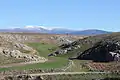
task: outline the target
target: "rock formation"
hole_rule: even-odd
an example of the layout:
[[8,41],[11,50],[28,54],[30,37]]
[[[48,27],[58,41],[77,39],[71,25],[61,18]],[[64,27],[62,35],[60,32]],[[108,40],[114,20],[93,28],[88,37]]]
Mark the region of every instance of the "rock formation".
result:
[[29,37],[25,36],[20,35],[22,36],[15,34],[17,35],[13,34],[14,35],[10,34],[6,34],[6,33],[2,35],[0,35],[0,55],[4,57],[7,57],[11,59],[16,59],[21,60],[27,62],[34,62],[32,61],[40,62],[44,62],[48,60],[43,57],[38,56],[38,52],[34,49],[33,48],[28,46],[23,42],[21,42],[29,39],[27,38]]
[[89,50],[85,50],[82,54],[77,57],[77,59],[90,60],[101,62],[117,61],[120,61],[120,43],[119,42],[107,41],[101,41],[97,43],[93,46],[94,47],[87,49]]

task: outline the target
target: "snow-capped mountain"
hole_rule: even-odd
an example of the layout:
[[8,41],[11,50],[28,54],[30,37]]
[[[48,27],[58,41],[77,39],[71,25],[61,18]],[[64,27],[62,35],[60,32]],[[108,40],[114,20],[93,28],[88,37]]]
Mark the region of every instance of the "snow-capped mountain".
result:
[[5,29],[0,29],[0,32],[24,32],[37,33],[42,33],[55,34],[67,34],[80,35],[93,35],[104,34],[111,33],[111,32],[100,30],[95,29],[83,30],[75,30],[63,28],[57,27],[48,28],[43,26],[26,26],[23,28],[19,28]]
[[[25,29],[30,30],[31,30],[34,32],[38,31],[37,32],[47,33],[56,34],[61,34],[70,33],[74,30],[66,29],[67,28],[54,27],[49,28],[42,26],[25,26]],[[34,30],[35,31],[33,31],[33,30]]]
[[24,29],[29,30],[31,32],[32,32],[45,33],[47,33],[50,29],[43,26],[25,26]]

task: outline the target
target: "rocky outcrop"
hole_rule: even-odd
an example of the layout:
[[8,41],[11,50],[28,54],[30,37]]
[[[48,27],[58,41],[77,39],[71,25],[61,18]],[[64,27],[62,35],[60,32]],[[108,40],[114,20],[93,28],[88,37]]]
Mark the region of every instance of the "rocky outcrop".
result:
[[27,62],[36,62],[34,61],[39,62],[44,62],[48,60],[43,57],[38,56],[38,54],[36,50],[31,47],[27,46],[24,42],[23,44],[21,40],[24,40],[22,41],[27,40],[28,40],[28,39],[27,35],[26,37],[21,35],[21,37],[19,34],[19,36],[16,34],[2,34],[4,35],[0,35],[0,55],[7,57],[10,59],[15,59]]
[[18,49],[22,49],[28,51],[34,50],[32,48],[24,44],[18,43],[13,43],[13,47]]
[[23,53],[18,50],[14,50],[2,48],[0,48],[0,54],[5,56],[8,57],[19,59],[23,59],[27,62],[32,61],[41,61],[45,62],[47,60],[43,57],[41,57],[39,56],[34,54],[34,55]]
[[97,43],[93,46],[94,47],[87,49],[89,50],[85,50],[82,54],[77,57],[77,59],[87,60],[91,60],[99,62],[103,62],[116,61],[120,61],[120,42],[108,41],[101,41]]
[[72,46],[72,44],[70,43],[65,43],[67,44],[63,44],[59,46],[61,48],[58,50],[54,51],[54,52],[49,54],[48,56],[55,56],[61,54],[66,54],[73,50],[79,49],[80,47],[80,45]]
[[27,35],[19,34],[15,33],[17,34],[13,33],[0,33],[0,36],[7,41],[15,42],[13,41],[21,42],[25,42],[30,40],[33,41],[34,39],[34,37]]

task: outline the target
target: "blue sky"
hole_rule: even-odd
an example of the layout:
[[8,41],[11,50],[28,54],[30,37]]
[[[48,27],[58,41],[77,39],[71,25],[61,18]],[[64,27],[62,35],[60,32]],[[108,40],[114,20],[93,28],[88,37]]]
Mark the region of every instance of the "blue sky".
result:
[[4,28],[19,27],[23,28],[24,26],[29,25],[35,25],[48,27],[60,27],[76,29],[84,30],[85,29],[98,29],[110,31],[120,31],[120,0],[0,0],[0,28]]

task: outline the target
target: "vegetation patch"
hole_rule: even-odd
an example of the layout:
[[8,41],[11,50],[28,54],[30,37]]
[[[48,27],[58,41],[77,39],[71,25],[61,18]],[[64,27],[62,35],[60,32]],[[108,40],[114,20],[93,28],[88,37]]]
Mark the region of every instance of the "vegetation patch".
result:
[[48,54],[54,51],[58,48],[57,45],[53,44],[43,43],[28,43],[28,46],[30,46],[38,51],[39,55],[46,58],[48,57]]

